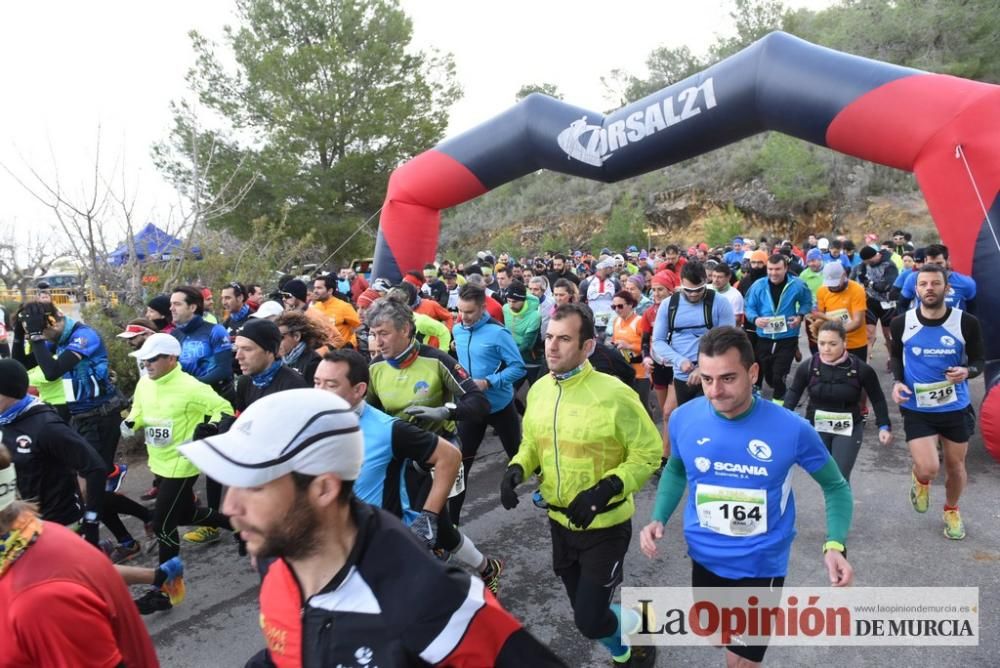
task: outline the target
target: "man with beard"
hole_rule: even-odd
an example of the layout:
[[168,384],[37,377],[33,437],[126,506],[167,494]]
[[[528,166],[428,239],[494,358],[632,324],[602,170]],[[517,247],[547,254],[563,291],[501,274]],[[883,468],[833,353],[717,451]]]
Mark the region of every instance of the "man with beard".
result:
[[[743,295],[745,300],[750,287],[759,279],[767,275],[766,267],[767,255],[764,251],[756,250],[751,253],[749,259],[749,268],[743,275],[737,285],[737,289]],[[742,325],[750,341],[752,347],[756,352],[757,338],[755,324],[748,318],[744,318]]]
[[547,275],[548,281],[550,286],[554,286],[559,279],[567,279],[575,285],[579,286],[579,278],[573,272],[567,262],[567,258],[562,254],[555,254],[551,260],[552,269]]
[[916,289],[920,305],[891,321],[891,370],[895,380],[892,390],[893,400],[900,405],[906,437],[913,463],[910,499],[915,511],[925,514],[929,505],[930,484],[939,471],[940,462],[937,447],[940,441],[945,469],[944,536],[958,541],[966,535],[958,504],[967,479],[965,464],[970,432],[970,398],[968,379],[982,374],[984,362],[984,346],[979,322],[974,316],[946,304],[949,285],[945,268],[927,262],[917,275]]
[[229,433],[185,445],[182,454],[230,487],[224,502],[251,554],[259,560],[272,559],[261,587],[259,621],[268,647],[247,664],[260,666],[309,665],[420,665],[481,666],[562,665],[558,658],[526,632],[517,620],[503,609],[482,582],[433,558],[405,526],[385,511],[359,502],[352,493],[361,468],[365,446],[356,413],[341,397],[316,389],[299,389],[270,395],[255,403],[239,417]]
[[585,637],[598,641],[610,652],[614,665],[645,666],[655,663],[656,647],[628,647],[627,636],[638,629],[638,619],[629,619],[629,612],[611,603],[615,590],[622,581],[622,566],[632,532],[631,518],[636,508],[633,497],[658,467],[662,445],[658,431],[635,393],[626,391],[619,381],[596,371],[587,359],[596,344],[593,315],[587,305],[567,304],[555,309],[544,341],[549,374],[535,382],[528,394],[521,446],[507,468],[500,487],[501,504],[508,510],[518,505],[516,487],[535,471],[541,469],[541,493],[546,502],[552,542],[553,569],[563,582],[572,607],[574,624]]

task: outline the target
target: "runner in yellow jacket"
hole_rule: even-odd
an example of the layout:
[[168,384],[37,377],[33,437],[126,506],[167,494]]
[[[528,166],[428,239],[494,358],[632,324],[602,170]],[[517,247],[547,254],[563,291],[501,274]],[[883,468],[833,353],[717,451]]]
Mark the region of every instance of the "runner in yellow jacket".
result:
[[512,459],[501,484],[501,502],[508,510],[518,504],[515,488],[539,467],[542,475],[540,491],[548,506],[553,548],[553,568],[566,587],[579,631],[589,638],[598,640],[609,650],[616,665],[651,665],[655,658],[655,647],[628,647],[623,638],[638,629],[638,615],[631,613],[624,615],[617,605],[608,606],[614,590],[622,581],[622,566],[632,533],[631,518],[635,509],[633,495],[659,467],[662,447],[661,435],[633,390],[614,377],[596,371],[587,360],[595,345],[593,314],[585,304],[563,304],[552,313],[545,337],[546,359],[550,373],[536,382],[529,391],[519,451]]
[[[160,478],[160,490],[156,497],[152,523],[159,543],[159,564],[179,555],[178,525],[196,525],[232,529],[227,518],[216,510],[195,505],[193,489],[199,474],[198,468],[178,451],[177,446],[192,440],[197,427],[204,422],[217,422],[225,415],[233,415],[233,407],[210,387],[183,371],[178,362],[181,352],[179,340],[168,334],[158,333],[149,337],[140,350],[132,354],[145,366],[147,373],[137,384],[131,412],[122,424],[122,433],[127,436],[141,430],[145,436],[150,470]],[[135,602],[143,613],[169,609],[171,605],[168,596],[158,588],[153,588]]]

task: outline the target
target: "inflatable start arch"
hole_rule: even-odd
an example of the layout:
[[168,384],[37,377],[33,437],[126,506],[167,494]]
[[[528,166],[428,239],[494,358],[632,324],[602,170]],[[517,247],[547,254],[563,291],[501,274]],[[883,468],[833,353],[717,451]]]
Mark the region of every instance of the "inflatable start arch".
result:
[[777,31],[706,70],[605,116],[540,94],[532,94],[502,114],[419,155],[395,170],[390,178],[376,245],[374,275],[398,280],[403,272],[433,261],[439,240],[440,210],[470,200],[498,186],[542,168],[612,183],[681,161],[764,131],[777,131],[866,160],[914,172],[955,270],[972,275],[980,289],[974,306],[986,336],[988,394],[982,408],[982,427],[987,447],[1000,460],[1000,391],[992,391],[1000,378],[1000,230],[1000,86],[910,69],[830,50]]

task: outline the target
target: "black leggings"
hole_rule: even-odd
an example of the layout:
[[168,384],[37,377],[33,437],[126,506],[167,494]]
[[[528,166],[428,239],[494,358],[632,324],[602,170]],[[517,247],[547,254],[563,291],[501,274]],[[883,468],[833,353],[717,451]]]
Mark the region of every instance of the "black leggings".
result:
[[[467,490],[470,482],[470,471],[488,426],[494,426],[509,460],[517,453],[522,435],[521,420],[513,400],[506,407],[489,415],[483,420],[461,420],[456,423],[463,456],[464,477]],[[459,524],[459,519],[466,494],[465,490],[448,501],[451,516],[455,524]]]
[[[114,471],[116,450],[121,436],[120,429],[121,416],[115,410],[103,416],[95,415],[81,418],[73,417],[70,423],[101,457],[109,474]],[[120,543],[133,538],[118,516],[124,514],[136,517],[145,522],[152,521],[151,513],[143,506],[122,495],[115,493],[104,493],[101,511],[101,520]]]
[[232,527],[227,517],[212,509],[195,505],[193,489],[198,475],[185,478],[161,478],[160,485],[153,513],[153,523],[159,545],[159,564],[179,555],[179,536],[177,528],[180,524],[186,526],[192,525],[222,528],[232,531]]
[[773,388],[773,398],[779,400],[783,399],[787,391],[786,378],[790,370],[798,345],[798,337],[779,339],[775,340],[759,337],[757,344],[757,359],[761,366],[761,378]]
[[580,565],[559,572],[567,592],[574,614],[574,623],[583,635],[590,639],[601,639],[612,635],[618,629],[618,619],[609,607],[615,594],[616,587],[608,587],[592,580],[581,574]]
[[153,514],[149,509],[126,496],[116,493],[105,492],[101,512],[101,518],[106,527],[112,532],[119,544],[133,538],[118,516],[124,514],[139,518],[144,524],[153,521]]

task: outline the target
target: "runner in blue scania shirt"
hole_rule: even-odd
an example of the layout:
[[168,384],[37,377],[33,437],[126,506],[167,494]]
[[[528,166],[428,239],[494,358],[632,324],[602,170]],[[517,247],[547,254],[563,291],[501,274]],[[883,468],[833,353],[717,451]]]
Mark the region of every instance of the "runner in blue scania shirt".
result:
[[204,320],[204,300],[200,289],[190,286],[181,286],[174,289],[170,298],[170,309],[176,329],[171,334],[181,342],[182,351],[180,361],[182,371],[211,386],[218,394],[232,403],[233,399],[233,352],[229,334],[223,326]]
[[[799,416],[756,395],[752,387],[758,371],[746,333],[734,327],[718,327],[703,336],[698,350],[704,395],[674,410],[669,423],[672,452],[660,480],[652,521],[640,532],[640,548],[650,559],[657,555],[656,541],[664,536],[664,526],[689,488],[684,517],[684,533],[692,563],[692,587],[765,587],[781,589],[786,574],[791,544],[795,536],[795,502],[790,483],[794,464],[804,468],[822,487],[826,503],[828,541],[823,545],[824,561],[831,586],[848,586],[854,573],[844,554],[852,513],[851,489],[812,426]],[[767,645],[728,645],[730,666],[741,658],[759,663]]]
[[965,537],[965,528],[959,513],[959,500],[967,478],[965,462],[972,419],[967,380],[983,373],[984,347],[979,321],[971,315],[946,304],[946,296],[949,291],[949,277],[943,267],[927,262],[917,274],[916,289],[920,306],[895,318],[891,324],[891,352],[890,365],[895,381],[891,395],[901,409],[906,437],[913,461],[910,501],[917,512],[924,513],[928,510],[930,484],[940,470],[937,443],[941,443],[946,473],[945,481],[946,497],[944,508],[945,536],[956,541]]

